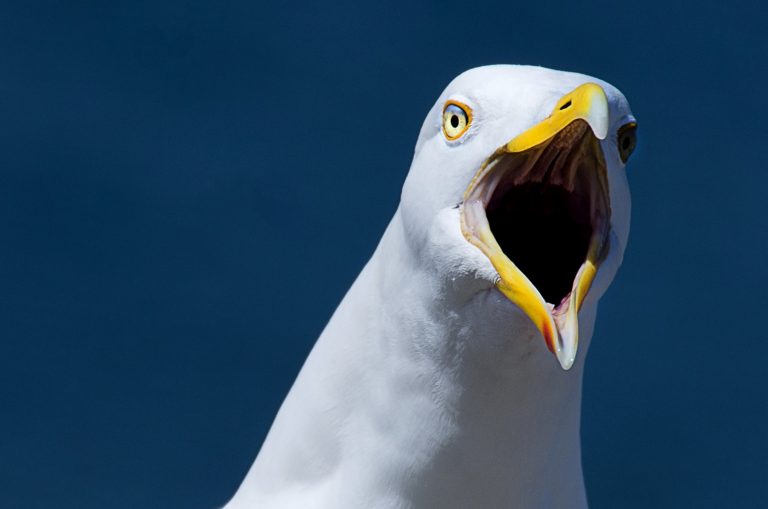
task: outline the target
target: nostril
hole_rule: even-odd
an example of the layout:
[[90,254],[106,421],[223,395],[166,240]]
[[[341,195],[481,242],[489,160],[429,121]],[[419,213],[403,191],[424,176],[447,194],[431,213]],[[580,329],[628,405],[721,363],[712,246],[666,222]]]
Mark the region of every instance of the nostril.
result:
[[563,110],[564,110],[571,106],[572,102],[573,101],[569,100],[558,109]]

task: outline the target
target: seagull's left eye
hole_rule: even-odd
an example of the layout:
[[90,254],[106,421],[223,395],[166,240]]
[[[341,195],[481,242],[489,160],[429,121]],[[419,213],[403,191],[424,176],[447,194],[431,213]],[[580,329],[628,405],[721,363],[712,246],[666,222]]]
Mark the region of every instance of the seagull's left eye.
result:
[[626,163],[636,146],[637,140],[637,126],[635,122],[631,122],[622,126],[618,131],[617,139],[619,154],[621,158],[622,162]]
[[445,106],[443,113],[443,119],[442,126],[445,137],[449,140],[455,140],[462,136],[468,129],[472,120],[471,113],[471,109],[466,105],[453,101],[449,101]]

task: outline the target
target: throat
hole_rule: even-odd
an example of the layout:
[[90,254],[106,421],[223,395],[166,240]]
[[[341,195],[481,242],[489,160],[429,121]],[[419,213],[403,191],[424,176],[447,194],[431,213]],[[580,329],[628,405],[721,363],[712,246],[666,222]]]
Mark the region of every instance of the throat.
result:
[[[424,452],[430,459],[411,472],[406,491],[411,495],[412,507],[468,507],[575,508],[586,507],[581,464],[580,421],[582,364],[566,372],[554,364],[538,336],[533,338],[535,348],[526,350],[526,335],[510,336],[508,332],[503,339],[518,343],[502,354],[490,345],[483,345],[473,352],[466,352],[466,362],[456,383],[456,389],[427,420],[435,425],[425,431],[418,442],[431,445]],[[424,390],[436,387],[450,388],[452,381],[436,378]],[[508,330],[515,330],[510,322]]]
[[[380,253],[404,252],[409,257],[401,222],[393,220],[377,252],[347,294],[317,342],[286,399],[255,462],[231,508],[252,507],[438,507],[442,508],[495,507],[574,509],[587,507],[581,467],[579,432],[582,362],[565,372],[554,362],[531,321],[494,289],[485,290],[459,303],[436,291],[442,280],[432,270],[418,269],[401,276],[402,261]],[[584,341],[590,339],[593,314],[588,310]],[[290,500],[278,497],[289,492]],[[401,299],[383,297],[400,294]]]

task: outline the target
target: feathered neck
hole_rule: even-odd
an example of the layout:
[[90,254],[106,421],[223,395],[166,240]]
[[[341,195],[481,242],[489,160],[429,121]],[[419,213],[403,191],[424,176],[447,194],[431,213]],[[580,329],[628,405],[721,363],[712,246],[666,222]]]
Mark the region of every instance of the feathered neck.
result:
[[[322,333],[279,412],[255,462],[228,509],[309,507],[324,508],[391,507],[396,508],[451,507],[586,508],[580,453],[579,428],[584,347],[579,361],[567,373],[558,366],[529,320],[494,289],[483,289],[457,298],[453,287],[462,282],[444,280],[409,247],[405,231],[397,213],[376,251]],[[594,321],[594,308],[583,309],[582,338],[588,341]]]

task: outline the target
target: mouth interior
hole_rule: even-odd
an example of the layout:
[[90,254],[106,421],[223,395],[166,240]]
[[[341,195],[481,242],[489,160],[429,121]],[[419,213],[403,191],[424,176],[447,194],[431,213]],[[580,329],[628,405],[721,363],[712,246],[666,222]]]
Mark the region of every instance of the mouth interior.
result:
[[611,210],[606,164],[600,142],[587,120],[576,119],[546,140],[536,145],[515,150],[514,140],[498,148],[484,161],[467,189],[460,207],[461,229],[466,239],[486,255],[497,273],[494,283],[497,289],[528,316],[541,333],[549,350],[556,355],[562,367],[568,370],[573,364],[578,343],[578,314],[595,278],[599,266],[608,254]]
[[601,184],[603,173],[599,150],[586,122],[579,121],[570,124],[544,145],[524,153],[503,153],[496,157],[488,182],[477,187],[490,191],[485,194],[485,215],[492,234],[502,251],[536,288],[547,303],[554,305],[554,312],[558,314],[567,308],[566,302],[573,289],[579,271],[589,256],[598,253],[606,235],[606,219],[610,213],[605,186]]
[[578,270],[587,257],[592,229],[590,214],[590,200],[587,194],[547,180],[542,181],[517,183],[512,178],[498,185],[486,207],[486,213],[492,233],[504,252],[533,283],[547,302],[557,306],[569,295]]

